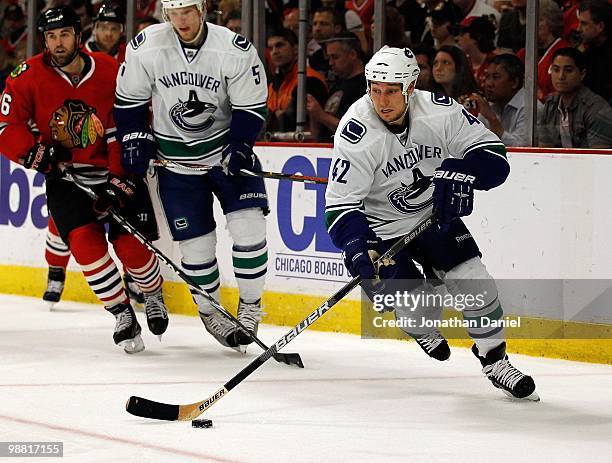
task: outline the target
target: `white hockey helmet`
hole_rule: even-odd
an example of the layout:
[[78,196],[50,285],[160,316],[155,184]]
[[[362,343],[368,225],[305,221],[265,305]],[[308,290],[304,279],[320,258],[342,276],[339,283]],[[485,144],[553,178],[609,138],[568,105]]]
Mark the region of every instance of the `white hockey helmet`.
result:
[[206,8],[206,0],[161,0],[162,10],[162,15],[164,20],[169,22],[166,12],[167,10],[172,9],[182,8],[195,5],[200,12],[204,12]]
[[402,86],[402,93],[408,103],[408,90],[410,85],[417,80],[420,70],[418,63],[414,54],[409,48],[399,48],[389,47],[385,45],[377,52],[372,57],[365,67],[365,75],[368,85],[368,90],[371,81],[386,83],[400,83]]

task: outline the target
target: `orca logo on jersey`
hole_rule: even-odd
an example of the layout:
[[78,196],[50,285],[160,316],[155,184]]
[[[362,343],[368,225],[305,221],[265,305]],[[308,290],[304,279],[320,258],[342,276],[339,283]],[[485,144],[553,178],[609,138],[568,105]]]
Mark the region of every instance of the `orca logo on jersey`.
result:
[[199,132],[204,131],[211,127],[215,121],[213,114],[217,108],[214,104],[200,101],[195,90],[190,90],[187,101],[180,101],[170,108],[169,114],[172,121],[178,128],[187,132]]
[[387,196],[390,203],[395,209],[402,213],[413,214],[429,207],[433,204],[433,198],[429,193],[426,200],[418,202],[413,202],[423,195],[427,193],[432,186],[432,177],[423,175],[419,169],[412,169],[413,179],[413,184],[407,185],[401,181],[401,186],[391,191]]
[[65,100],[63,105],[54,111],[48,124],[51,132],[52,139],[68,149],[79,148],[85,148],[96,143],[98,139],[102,139],[105,133],[105,129],[101,121],[95,113],[95,108],[89,106],[81,100]]
[[360,122],[354,119],[350,119],[345,125],[340,134],[341,137],[353,144],[358,143],[363,137],[367,131],[366,127]]
[[233,45],[237,48],[244,51],[248,51],[251,46],[251,43],[244,37],[238,34],[237,33],[233,40]]

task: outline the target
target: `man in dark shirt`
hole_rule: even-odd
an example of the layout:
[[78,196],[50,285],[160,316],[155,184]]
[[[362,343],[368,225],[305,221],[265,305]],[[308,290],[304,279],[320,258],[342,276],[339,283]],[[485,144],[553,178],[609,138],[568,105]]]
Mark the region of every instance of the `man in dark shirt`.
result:
[[579,24],[578,28],[585,50],[584,54],[588,71],[585,78],[584,83],[591,90],[604,98],[608,103],[612,98],[612,80],[610,76],[609,67],[612,60],[612,42],[611,38],[612,22],[612,6],[605,0],[585,0],[578,6],[578,14]]
[[335,82],[331,89],[329,98],[322,107],[312,95],[307,95],[307,108],[310,119],[312,132],[320,141],[331,141],[340,119],[352,104],[366,93],[366,83],[364,75],[364,67],[362,54],[358,37],[350,32],[342,32],[325,43],[326,51],[331,69],[336,77]]
[[553,55],[553,59],[550,68],[553,86],[557,94],[549,96],[539,117],[538,124],[539,146],[544,147],[585,148],[595,148],[608,149],[612,147],[612,109],[605,100],[590,90],[583,84],[585,76],[588,72],[583,54],[574,48],[568,47],[557,50]]

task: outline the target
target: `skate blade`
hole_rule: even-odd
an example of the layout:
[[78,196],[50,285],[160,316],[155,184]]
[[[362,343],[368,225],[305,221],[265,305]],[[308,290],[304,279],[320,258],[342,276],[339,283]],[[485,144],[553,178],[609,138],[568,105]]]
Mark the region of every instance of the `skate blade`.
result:
[[158,339],[158,340],[161,344],[162,340],[162,334],[158,335],[156,335]]
[[58,303],[56,302],[47,301],[48,309],[51,312],[53,312],[56,304]]
[[140,335],[136,335],[134,338],[121,341],[118,345],[124,349],[127,354],[133,354],[138,353],[144,350],[145,346]]
[[241,353],[244,354],[246,354],[248,345],[239,345],[237,349],[236,350]]
[[517,401],[529,401],[538,402],[541,400],[539,396],[535,391],[531,394],[530,395],[523,398],[519,398],[514,396],[509,392],[502,389],[502,390],[509,398],[514,400]]

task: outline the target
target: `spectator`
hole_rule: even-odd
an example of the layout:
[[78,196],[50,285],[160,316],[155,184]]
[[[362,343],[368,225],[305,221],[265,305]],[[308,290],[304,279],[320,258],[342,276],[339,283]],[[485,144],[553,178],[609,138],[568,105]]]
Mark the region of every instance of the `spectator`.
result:
[[[375,0],[345,0],[345,9],[355,11],[360,19],[365,35],[366,43],[370,44],[371,38],[371,33],[370,35],[374,11],[374,6]],[[363,50],[367,52],[369,50]]]
[[578,29],[582,40],[587,68],[587,74],[584,81],[585,85],[608,101],[612,98],[612,80],[609,69],[612,62],[612,6],[605,0],[587,0],[579,4],[578,11],[579,24]]
[[453,0],[455,4],[460,8],[461,12],[460,20],[473,16],[475,17],[479,17],[483,16],[490,17],[496,27],[500,23],[501,13],[497,10],[483,1],[484,0]]
[[92,4],[90,0],[71,0],[70,5],[79,17],[81,25],[81,39],[83,43],[89,39],[91,35],[92,31],[92,19],[94,15],[94,12]]
[[487,17],[470,17],[462,20],[460,33],[457,42],[459,46],[465,53],[468,57],[471,63],[472,71],[481,90],[484,86],[485,74],[488,66],[494,57],[493,51],[495,50],[495,27]]
[[332,8],[322,7],[315,11],[312,23],[312,33],[313,39],[316,43],[315,50],[309,57],[309,64],[313,69],[326,74],[330,69],[322,43],[330,39],[335,35],[340,33],[343,29],[343,17],[337,14]]
[[391,0],[387,2],[387,4],[397,9],[399,13],[404,19],[404,29],[408,41],[414,45],[421,43],[425,27],[427,15],[427,8],[425,2],[420,2],[416,0]]
[[14,65],[25,60],[26,56],[26,44],[27,32],[26,19],[23,11],[21,7],[17,5],[10,5],[5,8],[4,25],[7,36],[4,45]]
[[418,63],[420,69],[420,73],[416,85],[417,90],[432,91],[434,83],[432,73],[432,66],[435,54],[435,50],[430,46],[424,44],[420,44],[412,48],[412,50]]
[[[556,50],[570,46],[569,42],[562,38],[563,26],[563,18],[562,13],[558,5],[552,0],[539,0],[539,18],[537,38],[539,63],[538,61],[538,99],[543,102],[547,96],[553,92],[552,82],[549,70],[553,55]],[[519,58],[524,62],[525,60],[525,49],[523,48],[518,53]]]
[[352,9],[344,9],[344,1],[340,0],[320,0],[324,7],[332,8],[336,13],[344,16],[344,25],[347,30],[356,34],[360,38],[361,47],[364,52],[367,52],[369,45],[366,38],[364,28],[361,19],[356,11]]
[[229,29],[233,32],[237,34],[241,34],[241,11],[235,10],[228,13],[225,18],[224,26]]
[[299,34],[299,8],[285,8],[283,15],[283,28],[289,29],[289,30],[293,31],[296,36],[300,35]]
[[11,72],[13,68],[10,58],[4,46],[0,45],[0,94],[4,90],[6,78],[8,77]]
[[525,47],[526,31],[526,10],[527,0],[512,0],[513,9],[503,13],[499,22],[497,46],[505,51],[516,53],[521,49]]
[[612,148],[612,109],[604,99],[587,88],[583,83],[587,71],[585,59],[583,53],[573,48],[569,47],[557,50],[553,55],[551,70],[552,82],[557,94],[549,97],[546,102],[538,122],[539,136],[539,145],[545,147],[584,148]]
[[340,119],[352,104],[366,93],[366,83],[364,75],[363,53],[360,46],[359,38],[351,32],[343,32],[330,39],[325,43],[326,51],[331,69],[336,78],[330,91],[330,95],[323,106],[311,95],[307,95],[307,108],[311,123],[311,131],[320,140],[331,141],[335,132]]
[[123,36],[125,20],[125,14],[120,6],[112,3],[105,3],[100,8],[93,21],[94,25],[93,29],[92,36],[85,44],[85,48],[89,51],[97,51],[105,53],[113,57],[121,64],[125,59],[126,45]]
[[[298,39],[294,32],[288,29],[283,29],[278,32],[273,32],[267,39],[267,46],[270,51],[271,60],[274,70],[268,89],[268,107],[269,115],[268,130],[273,131],[291,132],[295,130],[296,126],[297,98],[297,69]],[[307,66],[307,79],[306,92],[314,97],[320,104],[324,104],[327,97],[327,87],[324,77],[318,72]]]
[[144,16],[144,17],[137,19],[136,23],[137,25],[137,34],[151,25],[158,24],[161,22],[158,19],[153,16]]
[[443,93],[452,98],[460,102],[469,95],[478,91],[478,86],[473,76],[469,61],[465,54],[460,48],[452,46],[442,46],[435,55],[433,66],[434,91]]
[[525,95],[524,82],[524,66],[521,60],[513,54],[502,54],[494,57],[487,69],[484,90],[485,99],[480,94],[474,93],[468,98],[476,103],[476,110],[480,113],[478,118],[493,132],[497,135],[506,146],[529,146],[527,127],[527,121],[524,108]]
[[453,46],[456,44],[455,37],[459,33],[460,9],[451,1],[438,4],[430,13],[431,23],[431,34],[434,40],[434,47],[439,48],[446,45]]
[[[387,6],[385,8],[385,29],[384,44],[391,47],[404,48],[409,45],[405,31],[404,20],[396,8]],[[371,26],[371,36],[374,36],[375,17]]]

